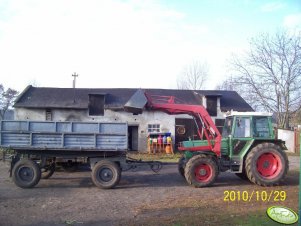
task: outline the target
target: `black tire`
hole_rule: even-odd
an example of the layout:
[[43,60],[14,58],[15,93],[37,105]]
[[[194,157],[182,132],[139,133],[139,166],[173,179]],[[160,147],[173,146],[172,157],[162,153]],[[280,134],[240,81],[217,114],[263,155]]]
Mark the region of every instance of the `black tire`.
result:
[[16,163],[13,168],[12,173],[12,178],[14,182],[18,187],[25,188],[31,188],[35,186],[40,181],[41,177],[41,171],[38,164],[35,162],[29,159],[22,159]]
[[179,174],[185,178],[185,167],[186,163],[185,161],[185,157],[181,157],[178,162],[178,170]]
[[114,187],[119,183],[121,175],[121,171],[119,166],[114,162],[109,161],[105,160],[99,161],[101,162],[96,163],[92,170],[92,180],[95,185],[100,188],[107,189],[113,188]]
[[195,187],[204,187],[209,186],[214,183],[217,178],[219,172],[218,167],[216,163],[211,157],[204,155],[197,155],[188,160],[185,169],[185,177],[188,183],[189,184]]
[[55,170],[55,163],[51,163],[53,164],[48,165],[41,169],[41,179],[48,179],[54,174]]
[[288,163],[288,159],[286,154],[278,145],[271,143],[263,143],[256,146],[251,150],[247,156],[245,169],[248,177],[250,181],[261,186],[270,186],[279,185],[284,179],[288,171],[289,164]]

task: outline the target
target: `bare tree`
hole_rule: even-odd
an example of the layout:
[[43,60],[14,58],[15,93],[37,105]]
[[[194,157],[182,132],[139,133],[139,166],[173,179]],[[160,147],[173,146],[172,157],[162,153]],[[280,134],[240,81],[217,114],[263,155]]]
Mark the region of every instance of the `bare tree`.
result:
[[249,91],[249,89],[248,85],[242,84],[238,78],[234,76],[230,76],[226,78],[226,79],[216,86],[215,90],[221,90],[236,91],[239,95],[243,97],[246,102],[256,111],[260,111],[263,110],[261,103],[258,101],[254,93]]
[[236,79],[234,78],[236,77],[230,76],[225,80],[221,82],[221,83],[217,85],[215,89],[218,90],[222,90],[237,91],[237,87],[238,88],[235,83]]
[[0,119],[4,119],[4,116],[8,109],[12,106],[15,99],[18,94],[18,92],[16,90],[9,88],[6,90],[2,84],[0,84]]
[[195,61],[191,64],[186,66],[180,76],[177,80],[177,85],[178,89],[182,89],[199,90],[203,88],[204,84],[208,77],[208,66],[206,63],[202,63],[198,61]]
[[289,128],[289,123],[290,115],[300,109],[301,93],[301,57],[300,34],[296,35],[292,35],[284,31],[279,31],[275,35],[263,34],[251,40],[250,45],[250,50],[243,56],[237,57],[235,55],[231,61],[235,74],[236,72],[235,86],[239,87],[240,90],[243,90],[242,96],[248,100],[252,100],[253,102],[261,105],[265,110],[276,113],[279,127],[284,128]]
[[294,125],[296,126],[297,125],[301,125],[301,109],[297,111],[292,114],[290,118],[290,122]]

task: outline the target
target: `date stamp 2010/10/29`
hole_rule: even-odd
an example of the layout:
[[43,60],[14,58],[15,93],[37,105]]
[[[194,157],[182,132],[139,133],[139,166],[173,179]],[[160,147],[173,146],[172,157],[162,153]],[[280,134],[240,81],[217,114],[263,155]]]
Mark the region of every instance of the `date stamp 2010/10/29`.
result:
[[257,190],[249,191],[245,191],[225,190],[223,200],[226,202],[249,202],[253,201],[260,202],[282,202],[286,200],[287,196],[286,191],[280,190],[282,191],[277,190],[265,191],[266,190],[260,191],[255,191]]

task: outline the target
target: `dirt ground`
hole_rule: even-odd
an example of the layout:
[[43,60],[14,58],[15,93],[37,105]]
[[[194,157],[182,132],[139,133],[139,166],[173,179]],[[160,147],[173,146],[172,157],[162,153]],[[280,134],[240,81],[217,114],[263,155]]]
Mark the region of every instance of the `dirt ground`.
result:
[[[8,163],[0,162],[0,225],[6,226],[10,225],[14,226],[19,225],[25,226],[34,225],[38,226],[45,225],[154,225],[259,225],[258,222],[267,222],[261,225],[280,225],[268,219],[265,213],[266,209],[273,205],[281,205],[289,207],[296,211],[298,210],[299,156],[290,156],[290,171],[285,181],[281,186],[265,188],[249,183],[229,173],[221,173],[213,187],[205,188],[195,188],[188,186],[186,182],[177,172],[177,165],[173,164],[165,165],[158,175],[147,169],[142,169],[136,172],[123,172],[121,182],[117,188],[109,190],[102,190],[95,187],[92,182],[89,171],[68,173],[64,172],[56,172],[49,180],[42,180],[34,189],[23,189],[16,187],[8,176]],[[255,196],[245,201],[240,200],[224,201],[227,191],[241,192],[246,191],[251,196],[252,192],[259,195],[259,201]],[[286,193],[285,201],[277,200],[277,191],[282,191]],[[262,200],[262,192],[273,195],[270,201]]]

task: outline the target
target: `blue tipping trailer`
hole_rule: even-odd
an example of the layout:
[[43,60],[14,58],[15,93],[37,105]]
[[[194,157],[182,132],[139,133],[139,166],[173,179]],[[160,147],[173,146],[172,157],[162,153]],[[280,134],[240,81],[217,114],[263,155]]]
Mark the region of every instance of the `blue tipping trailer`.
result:
[[0,139],[0,143],[1,147],[11,148],[17,150],[43,150],[82,151],[90,151],[92,150],[98,152],[108,151],[112,152],[117,151],[125,152],[127,149],[128,139],[127,135],[128,127],[126,123],[110,123],[88,122],[62,122],[40,121],[1,121],[1,126],[0,130],[1,134]]
[[11,164],[10,175],[17,186],[24,188],[30,188],[35,186],[41,178],[46,179],[52,175],[58,158],[80,158],[89,163],[92,170],[91,178],[95,185],[101,188],[112,188],[118,184],[120,179],[122,170],[133,168],[145,163],[149,164],[152,170],[157,171],[162,167],[158,162],[142,162],[127,158],[126,156],[128,145],[128,127],[127,123],[89,122],[72,122],[50,121],[14,121],[0,121],[0,147],[2,148],[14,150],[15,153],[12,159]]

